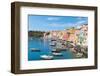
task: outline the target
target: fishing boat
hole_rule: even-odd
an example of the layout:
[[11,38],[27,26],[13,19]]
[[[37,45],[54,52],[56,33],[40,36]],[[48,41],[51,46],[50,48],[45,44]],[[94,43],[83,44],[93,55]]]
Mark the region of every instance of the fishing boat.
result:
[[45,60],[52,60],[53,58],[53,56],[51,55],[41,55],[40,57]]

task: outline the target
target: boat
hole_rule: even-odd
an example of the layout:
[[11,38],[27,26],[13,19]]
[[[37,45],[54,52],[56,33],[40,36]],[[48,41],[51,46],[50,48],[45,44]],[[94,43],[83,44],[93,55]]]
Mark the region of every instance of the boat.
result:
[[33,52],[38,52],[36,51],[40,52],[40,50],[36,48],[31,48],[29,49]]
[[56,49],[52,49],[52,52],[57,52],[57,50]]
[[56,39],[51,39],[51,41],[56,41]]
[[83,55],[83,53],[78,53],[77,52],[76,57],[82,57]]
[[51,46],[55,46],[56,45],[55,42],[52,42],[48,44]]
[[66,48],[57,48],[58,51],[66,51],[68,49]]
[[55,46],[55,44],[48,44],[51,46]]
[[53,58],[53,56],[51,55],[41,55],[40,57],[45,60],[52,60]]
[[52,49],[52,52],[60,53],[61,51],[57,49]]
[[55,56],[63,56],[62,53],[53,52],[52,54]]

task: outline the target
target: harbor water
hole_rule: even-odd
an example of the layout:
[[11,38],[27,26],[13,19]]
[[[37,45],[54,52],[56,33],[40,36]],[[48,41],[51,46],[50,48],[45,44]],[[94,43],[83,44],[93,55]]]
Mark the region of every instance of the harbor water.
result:
[[[67,50],[62,50],[61,53],[63,55],[59,56],[53,56],[53,53],[52,55],[52,51],[54,47],[55,46],[50,46],[50,40],[45,39],[41,38],[29,38],[28,41],[28,61],[39,60],[44,60],[40,57],[43,55],[50,55],[54,57],[53,58],[52,60],[59,59],[73,59],[74,57],[73,58],[73,53],[71,51]],[[39,49],[39,51],[34,51],[36,50],[32,51],[31,48]]]

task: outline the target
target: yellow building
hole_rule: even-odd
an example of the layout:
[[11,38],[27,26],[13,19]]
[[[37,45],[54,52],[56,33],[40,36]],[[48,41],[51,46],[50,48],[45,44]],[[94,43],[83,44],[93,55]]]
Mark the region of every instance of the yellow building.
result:
[[68,37],[67,41],[70,41],[74,43],[77,43],[78,38],[77,35],[78,30],[74,29],[76,28],[72,28],[68,30],[67,31]]

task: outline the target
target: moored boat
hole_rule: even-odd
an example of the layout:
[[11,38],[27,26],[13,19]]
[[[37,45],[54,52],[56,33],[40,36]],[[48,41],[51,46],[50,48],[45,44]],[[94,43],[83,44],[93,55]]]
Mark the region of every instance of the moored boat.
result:
[[82,57],[83,55],[83,53],[78,53],[77,52],[76,57]]
[[52,54],[55,56],[63,56],[63,54],[61,53],[53,52]]
[[66,48],[57,48],[58,51],[66,51],[68,49]]
[[60,52],[56,49],[52,49],[52,52]]
[[53,58],[53,56],[51,55],[41,55],[40,57],[45,60],[52,60]]
[[48,44],[51,46],[56,46],[56,41],[52,41]]
[[36,51],[40,52],[40,50],[36,48],[31,48],[29,49],[33,52],[37,52]]

